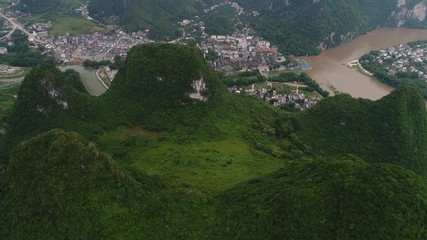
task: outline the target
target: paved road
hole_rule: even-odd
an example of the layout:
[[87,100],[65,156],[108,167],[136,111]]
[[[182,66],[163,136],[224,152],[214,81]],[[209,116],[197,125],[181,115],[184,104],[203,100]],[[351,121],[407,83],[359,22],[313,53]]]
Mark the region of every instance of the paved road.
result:
[[19,77],[15,79],[0,79],[0,90],[15,84],[22,82],[24,79],[24,77]]
[[293,83],[285,82],[281,82],[267,81],[267,84],[271,84],[270,85],[274,83],[277,84],[282,84],[294,87],[308,87],[307,85],[303,84]]
[[15,32],[16,28],[17,27],[13,27],[13,29],[6,35],[0,38],[0,41],[4,39],[8,38]]
[[22,26],[19,22],[15,21],[10,18],[9,18],[2,13],[0,11],[0,17],[1,17],[10,22],[14,28],[18,28],[20,30],[29,37],[30,37],[34,38],[36,42],[42,43],[44,43],[40,41],[40,40],[35,37]]

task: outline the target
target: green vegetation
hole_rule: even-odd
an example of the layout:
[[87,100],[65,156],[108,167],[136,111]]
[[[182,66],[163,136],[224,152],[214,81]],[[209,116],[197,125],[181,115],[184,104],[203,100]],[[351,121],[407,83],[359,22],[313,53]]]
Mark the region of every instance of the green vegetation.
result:
[[234,25],[232,21],[228,18],[224,16],[213,15],[215,16],[210,16],[205,20],[206,22],[206,33],[210,34],[211,35],[230,35],[233,33],[234,29]]
[[[416,88],[412,86],[406,86],[376,102],[352,99],[348,94],[342,94],[332,98],[328,98],[318,103],[315,108],[299,115],[299,126],[297,131],[305,143],[311,146],[318,155],[330,156],[332,154],[354,154],[370,162],[385,162],[397,164],[413,170],[425,178],[427,171],[427,147],[427,115],[425,109],[425,104]],[[415,128],[412,126],[420,126]]]
[[[75,133],[67,133],[61,130],[53,130],[21,143],[12,154],[6,178],[8,183],[6,192],[2,192],[0,237],[4,239],[57,239],[65,236],[76,239],[127,239],[131,238],[148,239],[181,239],[196,238],[202,234],[200,224],[205,217],[194,210],[202,205],[205,197],[188,191],[176,190],[161,179],[134,172],[130,173],[119,167],[107,154],[100,152],[93,143],[88,143]],[[158,232],[158,226],[167,226],[164,231]]]
[[218,57],[218,53],[216,53],[216,52],[212,50],[208,50],[208,53],[206,53],[206,60],[209,61],[213,62],[213,61],[217,60],[219,56]]
[[206,28],[205,31],[207,34],[214,35],[230,35],[234,32],[235,26],[234,28],[235,22],[236,22],[234,9],[228,6],[218,7],[214,12],[211,12],[206,16],[203,19]]
[[305,73],[300,73],[299,75],[294,72],[285,72],[270,78],[269,80],[275,82],[301,82],[308,86],[308,91],[315,91],[321,95],[321,96],[325,97],[329,96],[329,92],[325,90],[322,89],[319,84],[312,79]]
[[[345,95],[325,99],[306,113],[292,113],[281,111],[251,97],[233,95],[226,91],[217,74],[213,73],[197,47],[163,44],[152,44],[133,47],[108,91],[100,97],[89,96],[84,90],[77,73],[73,71],[62,72],[51,65],[39,65],[27,75],[18,92],[18,98],[9,116],[5,134],[0,137],[0,158],[2,162],[0,174],[0,239],[59,239],[65,236],[71,239],[400,239],[423,239],[427,237],[427,186],[425,181],[427,169],[427,114],[419,93],[412,87],[405,87],[376,102],[354,99]],[[207,88],[199,93],[203,100],[190,98],[196,82]]]
[[49,33],[56,36],[68,33],[75,36],[95,32],[105,32],[105,29],[93,21],[88,20],[75,12],[75,9],[80,8],[84,1],[82,0],[22,0],[18,6],[18,9],[26,12],[30,12],[32,16],[23,18],[21,22],[26,22],[31,23],[52,21],[53,25]]
[[[7,117],[9,113],[12,109],[14,105],[14,103],[16,99],[17,93],[20,87],[20,84],[13,84],[15,85],[8,86],[4,88],[0,89],[0,126],[3,126],[6,121],[7,121]],[[1,84],[0,82],[0,87],[2,87]]]
[[21,5],[23,10],[27,10],[32,12],[33,13],[43,13],[47,11],[50,11],[56,8],[60,5],[60,1],[56,0],[39,0],[35,1],[31,0],[24,0],[20,1],[20,5]]
[[59,16],[70,15],[75,15],[75,9],[80,7],[84,0],[21,0],[19,2],[18,9],[25,12],[30,12],[33,14],[40,15],[50,20],[55,18]]
[[12,0],[0,0],[0,7],[3,8],[8,7],[10,6],[12,2],[16,2]]
[[99,68],[104,66],[108,66],[112,69],[119,69],[119,68],[123,63],[123,58],[120,56],[115,56],[114,59],[114,63],[108,60],[96,61],[86,60],[83,62],[83,66],[87,68],[99,69]]
[[161,176],[167,180],[204,191],[215,193],[227,189],[236,184],[273,172],[283,166],[283,161],[263,152],[258,152],[237,133],[233,132],[224,137],[213,137],[211,141],[203,141],[204,133],[196,132],[194,137],[190,136],[181,129],[174,133],[147,131],[138,126],[132,129],[121,127],[99,137],[100,146],[105,146],[106,150],[126,168],[138,170],[152,176]]
[[[368,164],[359,159],[348,158],[319,159],[315,161],[301,161],[292,163],[283,169],[272,175],[260,179],[256,179],[225,192],[221,197],[221,203],[229,207],[218,208],[218,215],[224,216],[215,232],[217,238],[226,239],[404,239],[422,239],[426,237],[425,223],[427,219],[426,187],[423,180],[410,171],[389,164]],[[402,206],[412,206],[408,209]]]
[[41,51],[37,49],[33,49],[28,47],[28,37],[20,31],[16,30],[12,35],[12,39],[13,45],[9,46],[5,43],[0,43],[0,46],[8,48],[8,54],[0,56],[0,62],[5,63],[12,66],[25,67],[31,67],[35,66],[39,64],[48,63],[53,63],[54,61],[52,58],[42,55]]
[[268,79],[266,77],[262,76],[260,72],[258,71],[247,71],[245,72],[238,72],[238,73],[226,76],[225,74],[221,75],[221,78],[226,86],[247,86],[256,83],[258,83],[264,82]]
[[196,13],[205,6],[215,1],[213,0],[205,0],[201,1],[185,0],[180,1],[168,0],[140,0],[125,2],[121,0],[113,0],[106,2],[103,0],[91,0],[89,6],[89,10],[93,16],[107,23],[112,22],[118,23],[124,27],[127,31],[134,31],[149,28],[150,30],[149,37],[153,39],[168,39],[180,36],[180,33],[176,25],[176,22],[198,14]]
[[77,36],[93,32],[102,32],[106,30],[102,28],[99,25],[92,21],[87,20],[80,17],[59,17],[54,20],[54,23],[49,33],[56,36],[61,35],[66,35],[64,34],[68,33],[71,35]]

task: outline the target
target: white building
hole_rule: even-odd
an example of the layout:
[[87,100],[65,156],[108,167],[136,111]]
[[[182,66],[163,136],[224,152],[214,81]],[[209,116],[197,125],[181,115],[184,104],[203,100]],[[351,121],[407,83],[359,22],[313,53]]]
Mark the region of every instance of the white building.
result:
[[7,54],[8,52],[7,48],[3,47],[0,47],[0,54],[3,55]]

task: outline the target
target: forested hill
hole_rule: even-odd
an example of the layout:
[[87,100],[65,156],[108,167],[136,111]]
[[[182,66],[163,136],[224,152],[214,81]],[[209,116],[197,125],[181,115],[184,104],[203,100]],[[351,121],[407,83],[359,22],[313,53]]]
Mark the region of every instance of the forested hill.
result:
[[252,20],[252,25],[259,34],[269,40],[278,45],[283,52],[299,55],[312,54],[318,53],[320,49],[338,45],[359,35],[378,27],[392,27],[401,26],[425,28],[427,25],[425,18],[426,8],[426,2],[422,0],[372,0],[374,1],[360,0],[351,1],[343,0],[285,0],[237,0],[237,2],[249,10],[256,10],[260,12],[260,16]]
[[427,113],[420,94],[415,87],[406,86],[375,102],[341,95],[325,99],[306,112],[298,113],[276,109],[253,97],[228,93],[221,82],[220,75],[211,71],[198,47],[167,44],[147,44],[133,47],[108,91],[99,97],[90,96],[83,88],[77,73],[70,70],[63,73],[52,65],[42,65],[31,70],[22,83],[14,108],[9,114],[0,136],[0,239],[281,239],[392,239],[427,239]]
[[21,1],[20,2],[20,7],[22,10],[29,11],[33,13],[42,13],[50,10],[58,6],[60,6],[59,5],[61,1],[57,0],[23,0]]
[[18,9],[26,12],[30,12],[34,14],[47,14],[54,15],[69,14],[74,12],[74,9],[79,7],[84,1],[82,0],[20,0],[19,2]]
[[127,30],[135,31],[147,28],[150,28],[150,38],[157,39],[172,38],[180,35],[175,24],[179,21],[185,18],[192,18],[204,7],[211,5],[216,0],[204,0],[200,1],[194,0],[131,0],[127,1],[119,0],[112,0],[108,1],[100,0],[91,0],[89,6],[89,11],[93,17],[107,21],[117,21]]

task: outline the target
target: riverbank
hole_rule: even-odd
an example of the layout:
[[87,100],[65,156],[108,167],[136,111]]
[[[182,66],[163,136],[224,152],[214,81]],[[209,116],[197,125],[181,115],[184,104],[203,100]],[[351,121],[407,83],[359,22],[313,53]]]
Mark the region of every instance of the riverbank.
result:
[[63,71],[68,70],[66,69],[71,69],[79,73],[82,81],[86,89],[89,93],[90,94],[94,96],[99,96],[106,92],[107,89],[98,78],[96,72],[96,70],[88,69],[87,69],[80,65],[62,65],[64,66],[59,66],[59,69]]
[[102,68],[95,71],[96,75],[96,76],[99,82],[108,90],[109,88],[108,84],[107,86],[107,81],[101,77],[101,75],[103,70]]
[[348,68],[356,68],[362,72],[362,73],[367,75],[369,76],[373,76],[375,75],[364,68],[362,68],[364,67],[360,64],[359,59],[355,59],[357,60],[350,61],[347,65],[350,67]]
[[396,28],[390,28],[386,29],[377,29],[367,34],[361,36],[340,46],[323,51],[320,55],[307,57],[298,57],[307,61],[313,68],[306,73],[320,85],[330,91],[336,91],[349,94],[357,98],[364,98],[373,100],[377,100],[390,93],[394,88],[378,81],[368,74],[354,70],[348,67],[348,63],[370,52],[370,51],[393,46],[419,40],[427,40],[427,30]]

